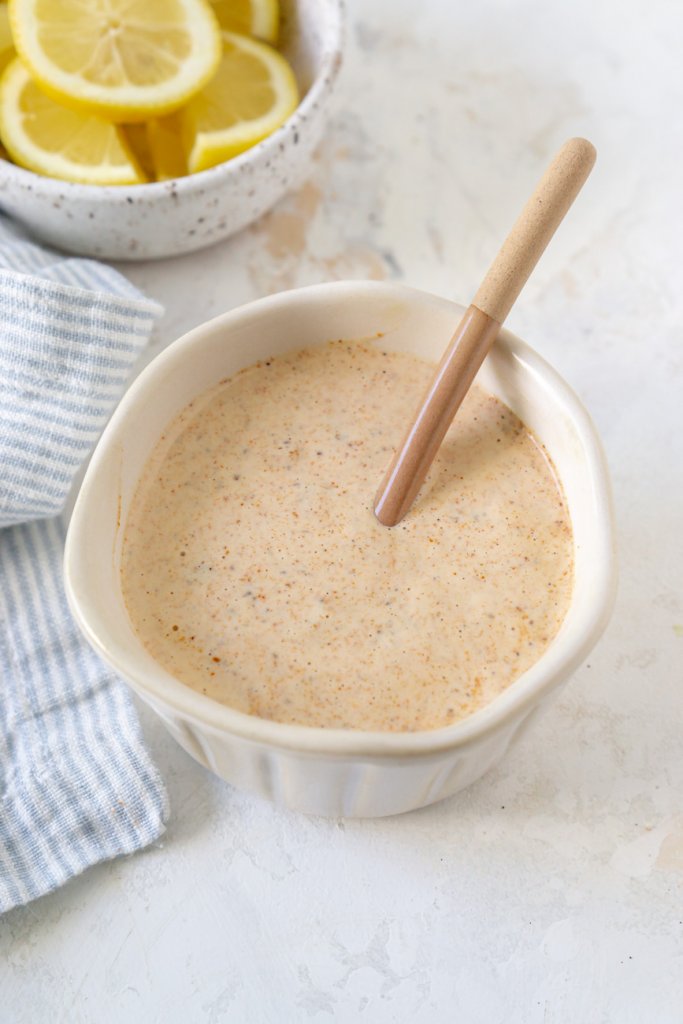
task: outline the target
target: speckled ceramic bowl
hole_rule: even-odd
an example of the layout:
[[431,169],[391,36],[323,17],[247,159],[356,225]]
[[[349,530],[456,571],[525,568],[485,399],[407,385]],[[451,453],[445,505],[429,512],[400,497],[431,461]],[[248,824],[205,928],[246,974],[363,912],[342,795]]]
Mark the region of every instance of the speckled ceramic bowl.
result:
[[[573,526],[575,546],[575,583],[569,612],[556,638],[538,661],[489,705],[449,727],[416,733],[380,733],[322,729],[268,721],[233,710],[179,683],[150,656],[134,633],[123,602],[120,580],[122,533],[137,480],[154,445],[170,421],[197,395],[258,359],[332,338],[382,338],[381,347],[412,352],[437,361],[463,311],[453,303],[390,284],[347,282],[285,292],[238,309],[198,327],[164,351],[137,379],[113,416],[95,452],[76,503],[68,535],[65,560],[67,594],[76,617],[92,645],[158,714],[180,744],[205,766],[236,785],[294,809],[327,816],[383,816],[430,804],[470,784],[501,758],[512,741],[532,722],[538,710],[583,660],[598,639],[611,613],[615,580],[612,515],[606,467],[594,427],[575,395],[542,357],[505,330],[480,371],[480,384],[507,404],[546,446],[563,482]],[[377,481],[367,481],[370,494]]]
[[205,247],[231,235],[262,215],[289,190],[300,184],[309,173],[311,157],[328,120],[333,89],[341,63],[343,0],[281,0],[283,15],[281,47],[295,69],[303,99],[296,111],[275,134],[231,161],[195,175],[164,182],[134,186],[104,187],[71,184],[35,174],[0,159],[0,207],[28,227],[37,238],[66,251],[102,258],[136,260],[173,256]]

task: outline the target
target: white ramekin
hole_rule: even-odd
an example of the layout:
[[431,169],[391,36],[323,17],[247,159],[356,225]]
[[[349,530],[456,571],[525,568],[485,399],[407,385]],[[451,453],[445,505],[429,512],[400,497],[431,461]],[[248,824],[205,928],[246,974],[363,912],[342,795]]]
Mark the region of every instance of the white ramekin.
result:
[[197,250],[226,238],[257,219],[286,193],[301,184],[311,173],[311,157],[329,120],[333,92],[341,63],[343,34],[343,0],[282,0],[283,21],[282,46],[295,71],[304,99],[283,126],[259,144],[227,162],[194,175],[157,183],[114,187],[77,184],[42,176],[0,159],[0,208],[28,227],[36,237],[58,248],[83,255],[125,260],[161,258]]
[[[504,330],[480,373],[479,382],[508,405],[546,446],[562,479],[572,519],[575,541],[575,585],[570,609],[559,634],[539,661],[489,705],[461,722],[435,731],[396,734],[322,729],[276,723],[237,712],[185,687],[152,659],[134,634],[122,598],[119,573],[123,529],[134,489],[147,457],[167,424],[195,396],[257,359],[333,338],[381,339],[382,347],[414,352],[434,361],[440,356],[462,312],[454,303],[396,285],[344,282],[282,293],[242,307],[198,327],[166,349],[139,377],[118,407],[95,452],[74,509],[67,540],[65,562],[67,591],[74,614],[91,644],[160,716],[172,735],[198,761],[233,784],[294,809],[325,816],[384,816],[434,803],[471,783],[496,762],[545,701],[585,658],[608,622],[615,589],[615,560],[610,489],[602,449],[588,414],[558,374],[528,346]],[[378,481],[367,481],[370,493]]]

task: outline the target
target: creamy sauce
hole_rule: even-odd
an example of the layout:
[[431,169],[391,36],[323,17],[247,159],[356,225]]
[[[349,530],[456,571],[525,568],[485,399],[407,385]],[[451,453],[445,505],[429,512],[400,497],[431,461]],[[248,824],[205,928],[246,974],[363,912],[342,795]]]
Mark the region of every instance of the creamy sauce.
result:
[[432,729],[450,724],[489,702],[539,658],[561,625],[569,604],[573,578],[573,543],[568,513],[547,455],[505,405],[475,386],[467,396],[410,514],[393,530],[378,525],[371,510],[374,492],[433,369],[429,362],[362,343],[332,342],[261,362],[228,379],[187,407],[157,444],[135,494],[125,530],[122,570],[123,593],[134,628],[148,651],[175,677],[198,691],[242,711],[278,721],[316,726],[391,731]]

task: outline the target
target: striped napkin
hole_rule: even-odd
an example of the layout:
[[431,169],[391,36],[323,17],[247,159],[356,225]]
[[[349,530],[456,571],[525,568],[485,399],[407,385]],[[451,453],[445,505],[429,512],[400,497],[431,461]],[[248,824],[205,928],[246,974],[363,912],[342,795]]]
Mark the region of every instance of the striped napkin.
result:
[[0,913],[54,889],[92,864],[144,847],[162,833],[168,810],[164,786],[144,747],[136,714],[127,690],[82,640],[67,607],[61,578],[65,526],[60,517],[76,473],[96,441],[161,310],[112,269],[92,261],[66,257],[31,244],[0,215],[0,725]]

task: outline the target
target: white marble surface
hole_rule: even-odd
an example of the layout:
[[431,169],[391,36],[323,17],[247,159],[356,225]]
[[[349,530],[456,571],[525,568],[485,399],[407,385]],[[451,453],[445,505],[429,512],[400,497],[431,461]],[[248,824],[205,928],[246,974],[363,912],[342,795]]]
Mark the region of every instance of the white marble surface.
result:
[[683,247],[683,74],[683,14],[678,0],[487,0],[465,5],[446,0],[350,2],[348,52],[336,117],[308,184],[256,227],[218,248],[174,261],[125,268],[130,277],[168,307],[157,348],[200,320],[272,290],[333,278],[392,277],[466,301],[543,164],[567,135],[586,134],[598,145],[599,163],[584,193],[508,322],[557,366],[587,403],[602,433],[613,472],[621,553],[621,588],[614,618],[602,642],[537,726],[503,764],[471,789],[428,810],[384,821],[314,821],[276,810],[229,788],[193,763],[143,711],[146,734],[168,782],[173,812],[163,844],[134,857],[94,868],[64,889],[0,920],[0,1018],[9,1024],[356,1021],[473,1022],[675,1024],[683,1020]]

